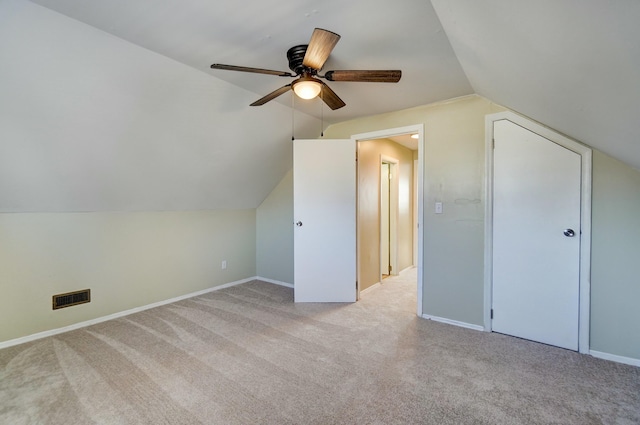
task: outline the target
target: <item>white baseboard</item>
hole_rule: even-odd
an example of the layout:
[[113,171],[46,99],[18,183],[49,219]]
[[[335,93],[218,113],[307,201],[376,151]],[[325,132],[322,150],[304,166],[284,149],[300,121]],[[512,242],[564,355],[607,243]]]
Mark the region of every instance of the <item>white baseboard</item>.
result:
[[153,308],[183,300],[226,288],[249,282],[258,279],[256,276],[224,284],[203,290],[176,297],[166,300],[119,312],[105,316],[77,323],[63,327],[45,331],[30,335],[2,342],[0,342],[0,349],[9,347],[40,339],[62,333],[89,326],[129,315]]
[[471,324],[454,320],[444,318],[440,317],[424,314],[421,316],[425,319],[431,320],[456,326],[470,329],[480,331],[484,331],[484,327],[479,325]]
[[254,279],[269,283],[286,287],[290,288],[294,288],[294,285],[290,283],[279,281],[258,276]]
[[612,361],[629,365],[634,366],[640,367],[640,359],[631,358],[602,352],[591,350],[588,353],[594,357],[606,360]]
[[360,291],[360,296],[361,296],[378,287],[382,285],[380,284],[382,283],[378,282],[370,286],[365,289]]
[[403,275],[402,274],[407,272],[415,268],[416,267],[412,265],[404,269],[399,272],[399,275]]

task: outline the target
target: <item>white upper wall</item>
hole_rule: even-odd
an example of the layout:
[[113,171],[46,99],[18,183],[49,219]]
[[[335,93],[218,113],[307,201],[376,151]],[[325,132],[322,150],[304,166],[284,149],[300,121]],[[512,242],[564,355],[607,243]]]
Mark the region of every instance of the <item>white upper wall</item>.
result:
[[[192,210],[256,208],[291,167],[291,110],[279,104],[263,109],[247,107],[255,95],[209,75],[32,3],[22,0],[0,1],[0,170],[0,212],[123,211]],[[320,131],[320,122],[305,115],[296,114],[296,137],[316,137]]]
[[640,56],[640,2],[636,0],[569,0],[515,1],[431,0],[453,48],[475,92],[626,162],[636,168],[640,168]]

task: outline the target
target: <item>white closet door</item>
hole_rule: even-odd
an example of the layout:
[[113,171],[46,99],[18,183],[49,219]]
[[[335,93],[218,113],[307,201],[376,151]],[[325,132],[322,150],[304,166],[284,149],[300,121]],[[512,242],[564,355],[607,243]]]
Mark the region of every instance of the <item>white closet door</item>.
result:
[[508,120],[494,122],[495,147],[494,151],[493,246],[493,314],[492,327],[494,331],[574,350],[578,350],[579,311],[580,227],[581,159],[580,155]]

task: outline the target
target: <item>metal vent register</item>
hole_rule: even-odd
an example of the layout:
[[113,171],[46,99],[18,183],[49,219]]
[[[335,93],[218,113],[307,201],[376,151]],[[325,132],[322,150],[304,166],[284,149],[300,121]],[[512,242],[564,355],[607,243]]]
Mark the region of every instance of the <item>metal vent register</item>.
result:
[[62,308],[90,302],[90,289],[81,290],[62,294],[54,295],[52,298],[52,306],[54,310]]

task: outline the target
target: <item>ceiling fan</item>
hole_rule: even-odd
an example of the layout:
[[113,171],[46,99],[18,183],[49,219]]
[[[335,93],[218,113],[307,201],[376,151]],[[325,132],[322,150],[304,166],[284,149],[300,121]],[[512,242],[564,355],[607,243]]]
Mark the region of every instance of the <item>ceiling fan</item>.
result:
[[272,75],[283,77],[298,77],[295,81],[272,92],[251,104],[251,106],[260,106],[283,94],[291,89],[300,97],[304,99],[311,99],[319,96],[333,111],[346,105],[343,100],[324,82],[319,79],[321,78],[331,81],[362,82],[380,82],[395,83],[399,81],[403,72],[399,70],[338,70],[328,71],[321,75],[319,73],[341,36],[328,30],[316,28],[313,33],[308,45],[298,45],[291,48],[287,51],[289,67],[294,73],[266,69],[220,64],[212,64],[211,68],[216,69],[247,72]]

